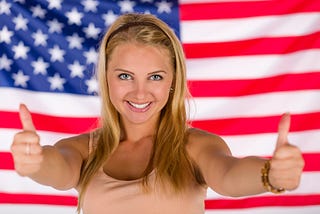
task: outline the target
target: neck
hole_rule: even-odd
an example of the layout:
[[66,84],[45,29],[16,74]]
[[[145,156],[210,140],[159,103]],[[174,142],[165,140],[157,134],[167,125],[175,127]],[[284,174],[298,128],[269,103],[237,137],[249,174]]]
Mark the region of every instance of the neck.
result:
[[127,141],[136,142],[144,138],[151,137],[155,134],[157,123],[155,120],[154,122],[150,122],[141,124],[136,124],[128,123],[124,122],[122,123],[124,132],[121,140],[122,141],[126,140]]

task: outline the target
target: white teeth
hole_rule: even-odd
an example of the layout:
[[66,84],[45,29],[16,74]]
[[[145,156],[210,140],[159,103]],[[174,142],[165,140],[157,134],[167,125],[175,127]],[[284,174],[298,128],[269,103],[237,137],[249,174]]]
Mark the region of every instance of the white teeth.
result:
[[142,109],[148,106],[150,103],[140,104],[138,104],[130,102],[129,101],[130,105],[131,105],[135,107],[136,108]]

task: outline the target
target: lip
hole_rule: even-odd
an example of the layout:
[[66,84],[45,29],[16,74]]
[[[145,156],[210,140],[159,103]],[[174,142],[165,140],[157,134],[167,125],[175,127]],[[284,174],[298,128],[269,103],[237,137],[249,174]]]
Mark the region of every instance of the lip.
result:
[[128,106],[132,111],[137,112],[146,112],[150,107],[152,103],[153,102],[138,103],[127,101],[126,104],[127,102]]

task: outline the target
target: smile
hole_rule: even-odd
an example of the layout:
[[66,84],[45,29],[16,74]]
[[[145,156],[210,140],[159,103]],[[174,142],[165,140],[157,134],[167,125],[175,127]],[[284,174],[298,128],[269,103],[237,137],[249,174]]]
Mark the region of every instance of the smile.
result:
[[128,103],[132,106],[138,109],[143,109],[150,105],[151,102],[140,104],[134,103],[129,101]]

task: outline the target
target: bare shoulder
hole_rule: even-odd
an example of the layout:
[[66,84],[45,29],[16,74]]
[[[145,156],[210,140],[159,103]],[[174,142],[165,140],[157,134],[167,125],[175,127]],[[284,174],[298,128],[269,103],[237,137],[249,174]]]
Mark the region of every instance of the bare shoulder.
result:
[[60,151],[64,152],[73,153],[75,152],[81,155],[82,159],[87,159],[89,152],[89,141],[90,135],[89,133],[85,133],[83,134],[82,134],[59,140],[55,145]]
[[222,153],[229,154],[230,152],[229,148],[226,143],[221,137],[217,135],[200,129],[194,128],[190,128],[188,131],[188,137],[187,150],[190,155],[195,157],[199,155],[204,151],[206,151],[212,153]]

